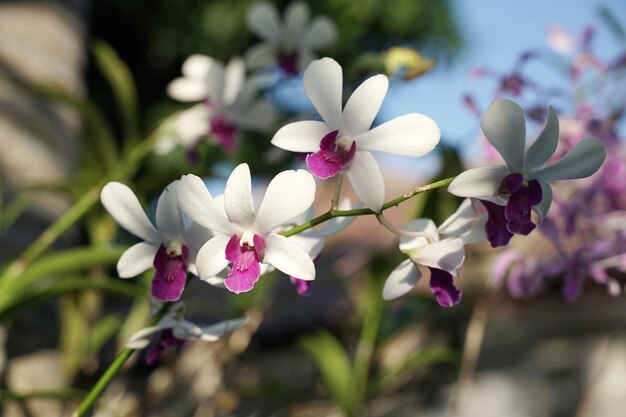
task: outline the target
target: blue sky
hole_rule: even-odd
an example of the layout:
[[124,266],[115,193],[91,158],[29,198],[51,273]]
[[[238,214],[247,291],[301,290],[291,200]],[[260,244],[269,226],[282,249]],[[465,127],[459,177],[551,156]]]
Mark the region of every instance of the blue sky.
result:
[[[622,23],[626,24],[626,5],[623,0],[592,1],[588,0],[455,0],[455,10],[467,42],[467,50],[449,68],[441,67],[408,85],[404,83],[391,86],[390,93],[380,116],[384,120],[409,112],[415,111],[426,114],[436,120],[442,129],[446,141],[468,147],[475,143],[479,130],[478,120],[463,107],[461,99],[464,93],[472,93],[483,109],[490,103],[496,88],[495,80],[488,79],[473,82],[467,75],[474,67],[485,66],[500,72],[509,72],[520,53],[527,50],[536,49],[548,50],[546,39],[546,27],[552,23],[557,23],[570,33],[578,36],[589,24],[595,25],[597,29],[593,44],[603,57],[613,57],[620,49],[619,44],[600,21],[597,11],[600,4],[607,5]],[[538,61],[527,66],[524,72],[528,77],[543,81],[561,80],[555,70]]]

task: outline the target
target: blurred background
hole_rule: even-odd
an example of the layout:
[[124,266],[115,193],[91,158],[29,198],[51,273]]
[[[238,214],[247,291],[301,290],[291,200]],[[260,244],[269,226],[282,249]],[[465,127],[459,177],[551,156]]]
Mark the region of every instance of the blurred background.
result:
[[[317,277],[310,297],[299,297],[288,279],[275,272],[262,279],[252,293],[236,296],[193,280],[185,294],[188,317],[201,324],[247,314],[248,324],[217,343],[191,342],[167,350],[159,365],[148,365],[143,351],[134,355],[95,406],[96,416],[541,416],[614,417],[626,410],[626,343],[623,289],[626,264],[626,157],[623,144],[626,97],[626,8],[621,0],[503,2],[495,0],[322,0],[308,3],[312,17],[325,16],[336,24],[336,38],[314,54],[332,57],[342,64],[348,93],[370,74],[385,72],[391,85],[376,124],[410,112],[425,113],[443,129],[442,146],[431,155],[417,159],[376,155],[385,172],[388,199],[473,166],[497,163],[499,157],[480,133],[480,116],[495,97],[510,97],[526,109],[528,138],[533,140],[544,124],[548,104],[557,108],[561,129],[559,157],[587,135],[601,138],[610,152],[604,168],[590,179],[560,185],[547,224],[527,238],[516,237],[506,249],[493,250],[485,243],[471,246],[457,286],[463,289],[463,302],[448,310],[437,305],[424,281],[412,293],[392,302],[383,302],[380,289],[388,275],[404,258],[397,249],[397,238],[371,218],[362,218],[329,240],[317,264]],[[118,177],[131,186],[151,213],[163,187],[188,172],[204,175],[217,194],[233,166],[248,161],[259,185],[282,170],[302,163],[272,148],[269,141],[276,129],[289,121],[308,118],[311,108],[301,87],[301,67],[291,74],[276,64],[248,72],[259,77],[259,96],[276,108],[278,122],[268,131],[242,131],[234,154],[207,139],[194,148],[134,157],[143,143],[158,140],[160,129],[189,106],[167,96],[166,85],[181,74],[181,65],[191,54],[205,54],[225,62],[263,40],[246,25],[246,15],[254,1],[208,0],[6,1],[0,2],[0,270],[5,271],[53,222],[77,204],[94,206],[54,238],[46,252],[32,258],[18,281],[0,285],[0,407],[2,416],[68,416],[131,335],[148,320],[150,272],[131,282],[117,279],[114,263],[135,238],[118,228],[96,200],[85,199],[104,178]],[[389,211],[389,218],[399,227],[411,218],[430,217],[438,224],[455,210],[460,200],[437,189]],[[318,213],[322,212],[334,189],[320,184]],[[281,16],[291,2],[274,1]]]

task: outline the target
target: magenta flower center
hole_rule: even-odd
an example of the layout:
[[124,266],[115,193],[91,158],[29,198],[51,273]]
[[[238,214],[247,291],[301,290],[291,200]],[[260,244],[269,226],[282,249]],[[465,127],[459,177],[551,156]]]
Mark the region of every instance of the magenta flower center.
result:
[[265,246],[264,239],[258,235],[254,234],[251,239],[241,238],[235,234],[231,236],[225,250],[226,259],[231,262],[231,270],[224,284],[228,290],[236,293],[240,293],[250,291],[258,280],[260,275],[260,264],[263,257]]
[[297,75],[299,73],[298,62],[298,55],[296,51],[286,52],[288,51],[281,51],[278,55],[278,67],[284,71],[286,75],[291,76]]
[[189,250],[186,245],[183,245],[178,242],[172,242],[166,246],[162,244],[157,251],[153,263],[155,271],[151,286],[152,295],[159,300],[164,301],[175,301],[179,300],[185,287],[187,276],[186,272]]
[[238,133],[238,129],[237,125],[231,122],[221,115],[215,115],[210,120],[211,132],[216,139],[220,147],[230,154],[235,151],[235,140]]
[[339,132],[336,130],[325,135],[320,142],[320,150],[306,157],[307,167],[312,174],[320,178],[325,179],[332,177],[341,172],[344,167],[352,160],[356,152],[356,142],[344,137],[337,139]]

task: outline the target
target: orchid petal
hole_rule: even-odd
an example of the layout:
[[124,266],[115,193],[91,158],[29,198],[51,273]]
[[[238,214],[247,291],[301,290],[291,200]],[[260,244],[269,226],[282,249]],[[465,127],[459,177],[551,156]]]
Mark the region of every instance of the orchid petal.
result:
[[279,42],[282,36],[282,24],[276,8],[272,3],[266,1],[262,1],[254,4],[249,8],[246,17],[246,22],[249,29],[262,39],[274,42]]
[[383,177],[379,167],[375,159],[371,153],[364,151],[357,151],[347,170],[345,171],[351,184],[353,189],[361,201],[368,207],[375,212],[380,212],[384,203],[385,193],[385,186]]
[[231,224],[224,213],[223,208],[218,207],[212,197],[201,178],[191,174],[182,177],[179,184],[176,188],[176,192],[180,208],[189,218],[202,226],[213,231],[229,235],[235,233],[239,230]]
[[499,186],[502,179],[510,172],[506,166],[493,166],[491,167],[483,167],[471,169],[460,174],[452,181],[448,188],[448,192],[454,195],[462,197],[474,197],[479,198],[497,196]]
[[264,101],[258,101],[245,110],[240,112],[234,117],[238,125],[243,128],[255,131],[266,131],[273,126],[277,119],[276,111],[272,105]]
[[545,126],[535,141],[530,146],[527,150],[525,156],[524,166],[526,170],[532,170],[541,166],[553,155],[556,150],[558,144],[559,130],[559,122],[554,108],[551,105],[549,108]]
[[600,168],[606,157],[606,150],[602,141],[595,138],[586,138],[580,142],[557,162],[549,166],[534,171],[530,173],[530,177],[536,179],[543,181],[564,180],[584,178],[593,174]]
[[214,237],[201,247],[196,258],[196,266],[198,273],[200,279],[205,280],[212,278],[226,268],[229,262],[225,256],[226,246],[231,236],[219,235]]
[[394,269],[385,282],[383,290],[383,298],[386,300],[394,299],[403,295],[410,291],[418,282],[421,278],[422,274],[411,260],[407,259]]
[[466,198],[452,215],[445,220],[437,229],[440,234],[451,236],[458,236],[469,228],[472,222],[476,217],[476,212],[469,198]]
[[205,341],[213,341],[218,339],[225,334],[233,331],[240,327],[247,322],[247,318],[240,318],[236,319],[232,319],[223,321],[209,326],[201,327],[200,330],[201,330],[200,334],[193,333],[190,337],[190,339],[197,339]]
[[174,122],[175,124],[175,134],[177,135],[178,141],[184,148],[192,148],[201,138],[209,133],[211,129],[210,125],[211,111],[203,104],[198,104],[177,114]]
[[462,239],[445,239],[441,241],[432,243],[424,247],[420,248],[411,254],[411,259],[417,264],[439,269],[446,271],[457,277],[465,257],[464,245]]
[[249,167],[246,163],[242,163],[235,168],[229,177],[224,192],[224,204],[227,215],[230,221],[243,227],[251,225],[254,221],[256,214],[252,195],[251,178]]
[[304,73],[303,80],[304,89],[308,97],[314,106],[328,126],[330,130],[337,130],[341,127],[342,121],[342,97],[343,81],[342,68],[335,60],[326,57],[312,62],[306,69]]
[[382,74],[370,77],[357,87],[348,100],[343,111],[343,116],[345,132],[344,133],[352,137],[368,131],[380,109],[388,89],[389,82],[387,77]]
[[166,92],[169,97],[182,102],[195,102],[203,100],[206,96],[206,87],[203,80],[186,78],[187,77],[179,77],[169,83],[166,88]]
[[483,116],[481,123],[482,130],[487,138],[500,154],[511,172],[521,172],[524,167],[525,127],[525,122],[524,113],[521,107],[512,101],[505,99],[498,99],[491,104]]
[[120,226],[136,236],[141,238],[148,242],[155,243],[160,243],[162,239],[161,235],[150,222],[139,201],[131,189],[127,186],[118,182],[108,182],[101,191],[101,201],[104,207]]
[[331,46],[335,41],[337,37],[337,28],[333,21],[329,17],[323,16],[318,16],[312,20],[309,26],[301,38],[301,44],[309,48],[316,49],[322,49]]
[[122,253],[118,261],[117,266],[118,276],[121,278],[132,278],[144,272],[150,268],[152,268],[153,263],[158,247],[152,244],[144,242],[140,242],[132,246]]
[[549,210],[552,202],[552,198],[553,194],[551,186],[547,182],[539,181],[542,191],[542,198],[541,202],[537,205],[532,208],[539,216],[542,222]]
[[322,138],[331,132],[325,123],[317,121],[300,121],[285,125],[277,131],[271,141],[272,144],[283,149],[294,152],[315,152],[319,149]]
[[481,242],[487,240],[487,236],[485,227],[488,220],[488,215],[485,213],[479,217],[469,229],[460,234],[455,236],[462,240],[465,245],[475,243]]
[[427,116],[416,113],[411,113],[391,120],[357,136],[356,138],[359,150],[378,151],[400,155],[415,157],[423,156],[432,150],[439,142],[441,135],[441,131],[435,122]]
[[209,71],[211,66],[214,65],[215,61],[212,57],[204,55],[198,54],[192,54],[183,62],[181,71],[184,76],[188,78],[204,81],[205,76]]
[[[403,229],[409,232],[421,232],[429,235],[433,241],[439,241],[439,237],[435,223],[430,219],[423,218],[421,219],[415,219],[403,226]],[[401,236],[400,239],[399,249],[404,252],[409,251],[416,248],[423,247],[429,244],[429,240],[425,237],[417,236]]]
[[221,101],[224,106],[229,106],[234,104],[243,86],[245,78],[246,68],[244,60],[239,57],[232,57],[230,60],[224,71],[224,83]]
[[312,259],[315,259],[321,252],[323,248],[324,244],[324,239],[320,237],[316,237],[308,235],[303,233],[304,234],[295,235],[288,238],[295,242],[307,252]]
[[155,326],[147,327],[140,330],[133,334],[126,344],[125,347],[132,349],[138,350],[146,347],[150,344],[151,336],[159,332],[170,328],[169,326],[160,324]]
[[310,17],[310,9],[307,3],[296,1],[289,4],[284,13],[284,24],[285,31],[283,37],[284,40],[290,42],[295,42],[302,37],[302,33],[308,22]]
[[244,53],[244,57],[246,64],[249,68],[254,69],[272,64],[275,60],[277,53],[276,46],[269,44],[261,43],[253,46]]
[[183,221],[182,214],[178,206],[176,195],[176,186],[179,181],[174,181],[165,188],[158,200],[156,211],[156,222],[158,230],[164,233],[171,238],[175,238],[183,234],[185,230],[185,226]]
[[219,61],[214,61],[213,65],[210,66],[204,80],[206,88],[206,98],[210,99],[211,104],[219,108],[222,107],[224,94],[223,95],[225,79],[225,69],[223,63]]
[[263,234],[264,234],[288,222],[308,209],[313,203],[316,188],[315,181],[310,173],[304,170],[290,170],[279,173],[269,184],[262,202],[259,209],[253,226]]
[[303,280],[311,280],[315,279],[315,268],[312,260],[308,253],[295,242],[284,236],[274,233],[269,233],[265,238],[266,247],[263,262],[273,265],[274,267],[287,275],[297,277]]

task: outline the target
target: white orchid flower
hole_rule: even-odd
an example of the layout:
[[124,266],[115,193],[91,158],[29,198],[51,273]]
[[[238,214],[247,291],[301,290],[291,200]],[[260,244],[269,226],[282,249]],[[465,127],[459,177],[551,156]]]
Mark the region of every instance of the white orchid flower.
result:
[[481,241],[486,238],[484,231],[485,216],[478,216],[469,199],[466,199],[455,213],[437,228],[431,219],[417,219],[410,222],[405,226],[406,236],[401,236],[399,249],[410,257],[401,263],[388,277],[383,289],[383,298],[388,300],[397,298],[411,290],[422,277],[422,270],[428,269],[430,273],[430,287],[439,304],[445,307],[450,307],[460,302],[462,293],[454,286],[453,279],[457,276],[465,258],[464,245]]
[[236,57],[232,58],[226,67],[219,61],[208,56],[195,54],[184,60],[182,68],[183,76],[172,81],[167,87],[167,92],[170,97],[182,102],[200,102],[202,103],[180,113],[176,117],[171,134],[164,137],[161,143],[157,144],[157,149],[168,151],[174,142],[188,149],[194,146],[206,135],[211,135],[223,149],[230,152],[234,150],[240,129],[256,131],[266,131],[276,122],[276,114],[272,106],[259,98],[257,82],[253,79],[246,80],[246,69],[243,59]]
[[525,152],[525,119],[523,109],[510,100],[500,99],[493,102],[485,113],[481,123],[484,134],[504,160],[506,165],[470,169],[457,176],[447,189],[456,196],[479,198],[490,214],[486,227],[486,231],[492,247],[506,245],[515,233],[527,235],[536,227],[530,218],[532,209],[543,219],[549,210],[552,200],[552,191],[549,181],[584,178],[593,174],[601,167],[606,155],[604,144],[598,138],[585,138],[558,161],[550,165],[545,165],[557,148],[559,132],[558,120],[553,107],[549,108],[546,125],[534,143]]
[[264,41],[254,46],[244,55],[249,68],[254,69],[273,64],[277,64],[287,75],[296,75],[315,58],[313,50],[330,47],[335,41],[337,36],[337,28],[333,21],[327,16],[320,16],[310,19],[310,9],[307,3],[300,1],[293,2],[286,7],[283,22],[280,18],[279,13],[274,4],[266,1],[260,1],[253,4],[248,10],[246,17],[246,22],[249,29]]
[[214,232],[215,236],[202,247],[197,256],[196,265],[200,278],[207,280],[214,277],[231,263],[231,269],[223,285],[232,292],[238,293],[250,291],[261,274],[261,264],[269,264],[288,275],[311,281],[315,278],[315,269],[310,255],[294,241],[275,232],[275,230],[306,211],[313,203],[315,192],[315,181],[309,173],[303,170],[281,172],[270,182],[260,206],[256,210],[253,200],[249,167],[246,163],[238,165],[228,179],[225,190],[223,208],[214,200],[201,179],[194,175],[184,175],[177,191],[180,208],[189,218]]
[[185,287],[188,269],[195,271],[194,261],[199,245],[213,235],[209,231],[196,224],[186,227],[176,201],[176,191],[179,181],[174,181],[165,188],[158,201],[156,212],[156,228],[152,225],[135,194],[128,186],[118,182],[111,182],[105,185],[101,193],[101,200],[104,207],[120,226],[144,241],[132,246],[122,254],[117,264],[118,275],[122,278],[132,278],[154,266],[155,272],[151,287],[152,295],[161,301],[175,301],[179,299]]
[[225,334],[233,331],[245,324],[248,318],[242,318],[226,320],[207,326],[201,327],[190,321],[184,319],[184,304],[180,302],[173,305],[168,313],[154,326],[144,328],[133,334],[126,344],[126,347],[137,350],[146,348],[155,334],[160,333],[159,341],[150,349],[147,355],[147,361],[150,365],[156,363],[167,346],[180,346],[187,340],[199,340],[211,342],[216,341]]
[[347,102],[342,113],[342,70],[339,64],[331,58],[324,58],[310,63],[304,74],[304,90],[324,121],[301,121],[289,124],[281,128],[271,140],[274,145],[290,151],[313,153],[307,156],[307,166],[312,173],[321,178],[329,178],[341,172],[346,174],[354,190],[363,203],[375,212],[379,212],[384,202],[385,188],[382,173],[371,152],[378,151],[407,156],[418,157],[430,152],[438,143],[441,135],[440,129],[433,120],[422,114],[412,113],[393,119],[370,130],[388,89],[388,78],[384,75],[377,75],[369,78],[358,87]]

